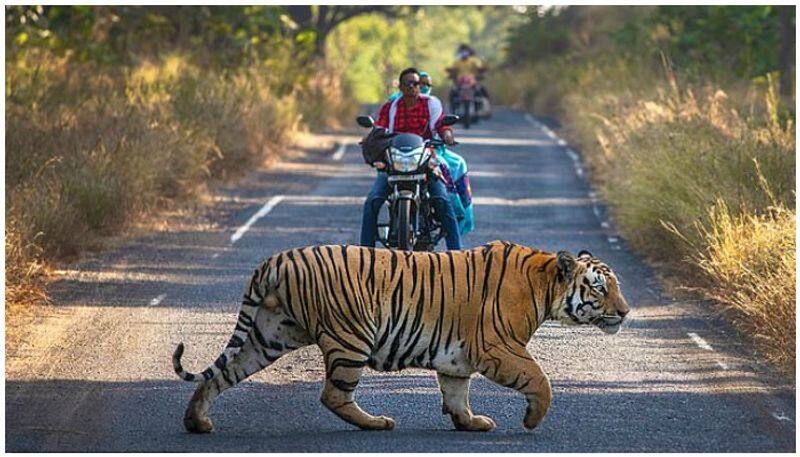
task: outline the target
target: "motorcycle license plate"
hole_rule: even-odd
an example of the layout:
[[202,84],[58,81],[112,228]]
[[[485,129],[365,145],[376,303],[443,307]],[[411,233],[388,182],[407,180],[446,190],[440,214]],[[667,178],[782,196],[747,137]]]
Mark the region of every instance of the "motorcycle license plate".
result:
[[424,180],[426,174],[416,174],[412,175],[396,175],[388,176],[388,182],[409,181],[419,181]]

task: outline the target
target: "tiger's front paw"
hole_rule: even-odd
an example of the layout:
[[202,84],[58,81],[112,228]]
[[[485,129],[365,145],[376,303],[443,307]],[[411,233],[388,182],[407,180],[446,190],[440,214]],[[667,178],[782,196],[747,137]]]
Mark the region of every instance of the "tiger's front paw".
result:
[[540,424],[544,417],[546,411],[542,412],[537,411],[529,407],[526,411],[523,423],[525,428],[529,430],[532,430]]
[[213,422],[206,416],[199,417],[188,415],[184,417],[184,425],[186,430],[191,433],[209,433],[213,431]]
[[394,429],[395,425],[395,421],[392,418],[384,416],[380,416],[380,418],[384,420],[385,424],[383,428],[383,430],[390,430]]

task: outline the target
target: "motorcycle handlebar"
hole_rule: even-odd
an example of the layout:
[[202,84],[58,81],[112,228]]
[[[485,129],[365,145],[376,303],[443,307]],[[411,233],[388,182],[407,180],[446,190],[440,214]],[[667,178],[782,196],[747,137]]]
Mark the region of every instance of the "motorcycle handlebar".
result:
[[[427,141],[427,144],[433,146],[448,146],[448,144],[441,140],[438,140],[432,139]],[[454,141],[452,145],[453,146],[457,145],[460,143],[454,140]]]

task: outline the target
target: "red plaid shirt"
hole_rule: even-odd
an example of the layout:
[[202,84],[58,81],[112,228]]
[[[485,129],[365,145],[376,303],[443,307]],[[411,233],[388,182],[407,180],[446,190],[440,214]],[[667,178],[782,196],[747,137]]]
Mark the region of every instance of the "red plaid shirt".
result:
[[[420,96],[417,100],[416,104],[408,108],[402,98],[398,101],[394,125],[394,132],[401,133],[411,133],[416,134],[426,139],[432,138],[432,134],[429,127],[430,115],[428,103],[428,99]],[[378,120],[374,123],[381,127],[388,128],[389,124],[389,115],[392,102],[387,102],[381,107]],[[439,136],[443,138],[443,133],[451,128],[443,125],[444,112],[442,112],[436,120],[435,126]]]

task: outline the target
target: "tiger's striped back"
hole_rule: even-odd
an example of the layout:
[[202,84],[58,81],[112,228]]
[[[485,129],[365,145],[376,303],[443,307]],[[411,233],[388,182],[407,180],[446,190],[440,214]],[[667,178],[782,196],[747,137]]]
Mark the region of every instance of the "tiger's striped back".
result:
[[370,359],[370,365],[380,370],[395,370],[411,366],[433,368],[441,362],[440,353],[453,357],[452,347],[466,348],[468,355],[506,338],[525,342],[549,312],[546,305],[556,294],[555,274],[544,293],[533,293],[541,284],[533,284],[530,277],[548,276],[555,267],[555,255],[508,243],[496,242],[472,250],[439,252],[410,252],[349,246],[315,246],[290,250],[275,255],[264,265],[277,271],[276,293],[287,314],[310,333],[315,341],[327,336],[357,349]]

